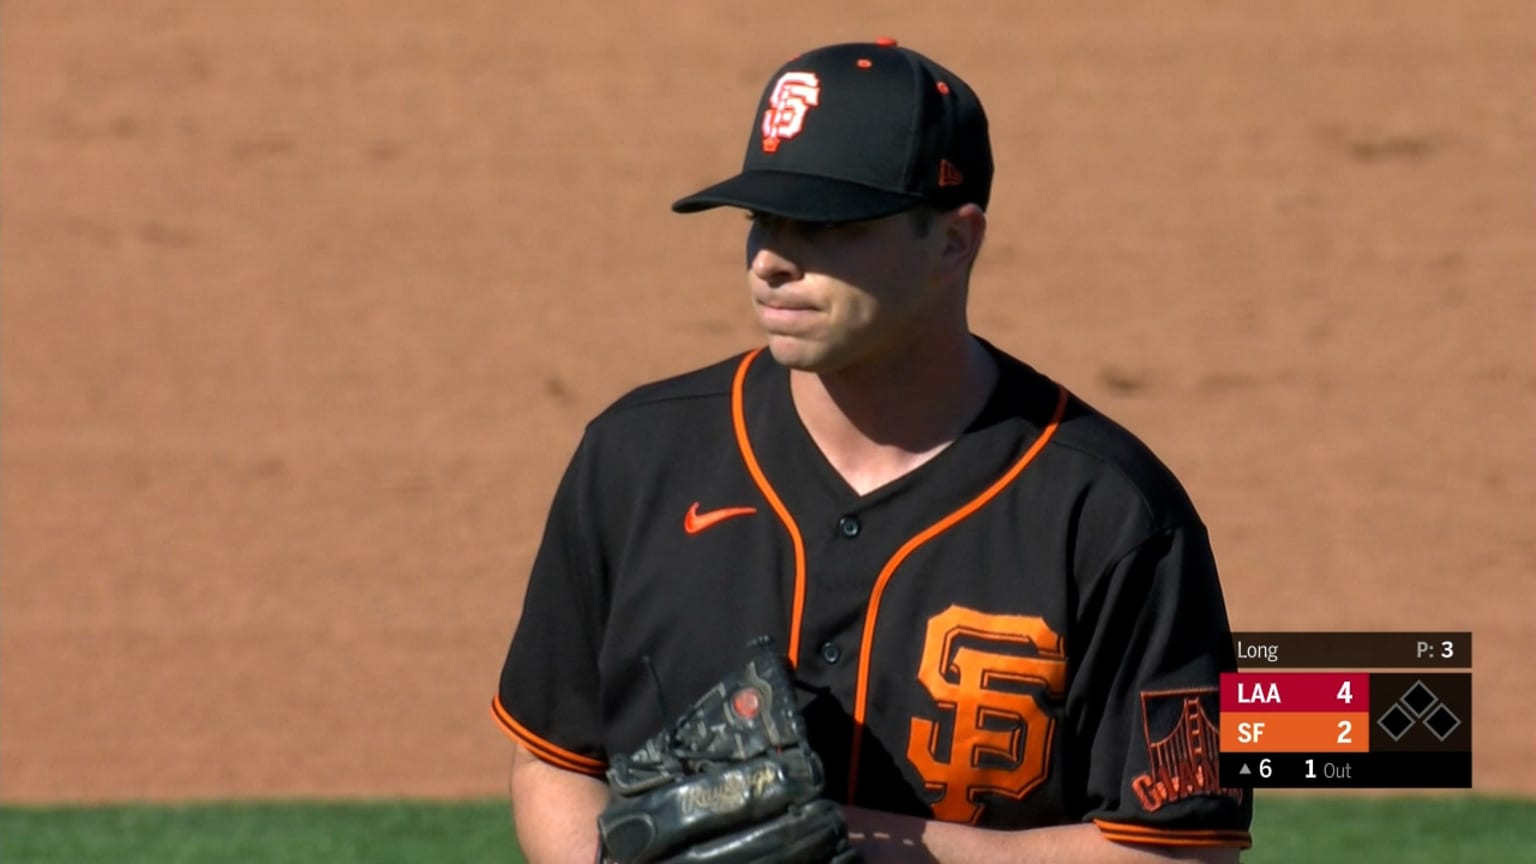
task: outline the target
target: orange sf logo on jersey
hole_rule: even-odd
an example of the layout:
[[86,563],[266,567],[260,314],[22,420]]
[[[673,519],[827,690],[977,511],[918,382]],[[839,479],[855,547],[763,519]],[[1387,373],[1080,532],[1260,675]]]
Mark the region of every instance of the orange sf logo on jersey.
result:
[[818,105],[820,92],[819,80],[815,74],[810,72],[787,72],[778,79],[769,95],[769,109],[765,111],[762,124],[763,150],[770,153],[777,151],[780,141],[792,138],[802,130],[806,114],[810,108]]
[[953,712],[953,725],[945,747],[943,723],[920,717],[911,718],[907,758],[924,779],[926,788],[939,796],[932,806],[936,819],[973,824],[982,814],[981,793],[994,793],[1020,800],[1046,779],[1055,721],[1041,707],[1037,692],[1061,699],[1066,693],[1067,664],[1061,638],[1038,616],[990,615],[954,605],[929,620],[918,678],[942,711]]

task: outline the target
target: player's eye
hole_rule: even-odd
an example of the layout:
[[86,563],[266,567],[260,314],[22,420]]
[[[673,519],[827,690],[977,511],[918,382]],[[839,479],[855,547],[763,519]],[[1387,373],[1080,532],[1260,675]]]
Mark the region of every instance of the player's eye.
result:
[[807,240],[817,240],[847,227],[850,223],[822,222],[794,220],[771,214],[752,211],[747,213],[746,217],[754,229],[770,233],[785,232]]
[[770,215],[754,211],[749,211],[746,216],[747,220],[754,231],[770,232],[775,228],[777,223],[781,221]]

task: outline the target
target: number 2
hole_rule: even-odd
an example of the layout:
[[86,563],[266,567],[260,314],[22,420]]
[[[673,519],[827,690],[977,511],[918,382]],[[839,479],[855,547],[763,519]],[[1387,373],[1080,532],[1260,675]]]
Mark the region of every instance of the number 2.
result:
[[1342,744],[1352,744],[1350,736],[1352,731],[1352,721],[1342,720],[1337,723],[1341,731],[1340,732],[1337,739],[1337,743]]

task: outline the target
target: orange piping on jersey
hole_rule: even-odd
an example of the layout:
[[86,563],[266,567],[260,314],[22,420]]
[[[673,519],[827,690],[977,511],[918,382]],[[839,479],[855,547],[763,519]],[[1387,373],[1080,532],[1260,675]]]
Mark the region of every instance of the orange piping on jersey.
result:
[[1095,819],[1094,823],[1108,839],[1124,843],[1190,847],[1235,847],[1246,849],[1252,845],[1250,832],[1238,829],[1166,829]]
[[603,761],[580,755],[551,743],[530,731],[515,720],[501,703],[498,695],[492,699],[492,714],[509,736],[526,746],[535,756],[558,767],[579,773],[600,777],[605,773],[607,765]]
[[848,783],[846,803],[854,805],[866,711],[869,665],[878,610],[883,592],[894,573],[910,554],[922,545],[971,515],[1003,491],[1037,456],[1053,436],[1064,414],[1069,395],[1065,387],[1058,386],[1058,400],[1052,418],[1038,438],[1015,464],[991,486],[974,499],[907,541],[883,567],[871,592],[861,641],[856,691],[853,713],[854,727],[850,751]]
[[759,489],[785,526],[791,539],[794,557],[795,579],[788,648],[788,660],[792,667],[798,664],[800,634],[806,582],[806,562],[802,536],[794,519],[763,473],[753,451],[746,427],[744,408],[744,382],[750,365],[763,349],[759,348],[747,354],[739,365],[733,381],[731,406],[733,424],[737,441],[744,463]]

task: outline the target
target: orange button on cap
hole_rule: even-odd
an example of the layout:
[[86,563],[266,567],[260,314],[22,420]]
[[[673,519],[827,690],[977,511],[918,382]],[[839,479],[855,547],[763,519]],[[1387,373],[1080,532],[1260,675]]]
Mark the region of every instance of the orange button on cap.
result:
[[895,47],[898,43],[896,39],[889,37],[880,37],[875,40],[875,44],[882,47]]

